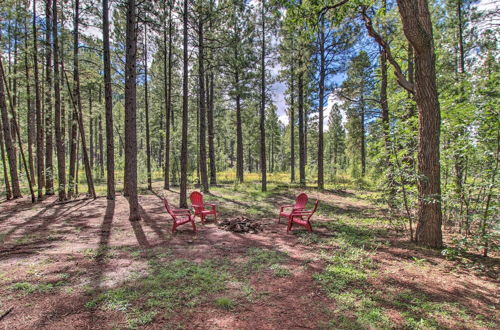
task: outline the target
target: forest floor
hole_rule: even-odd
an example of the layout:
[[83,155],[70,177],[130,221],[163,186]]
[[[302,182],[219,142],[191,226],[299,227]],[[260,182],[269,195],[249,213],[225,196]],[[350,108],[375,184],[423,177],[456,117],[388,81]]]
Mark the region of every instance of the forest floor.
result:
[[[55,204],[55,196],[33,205],[27,198],[0,203],[0,329],[112,329],[116,328],[259,329],[335,328],[346,329],[373,328],[471,329],[499,328],[499,259],[469,255],[448,261],[439,251],[422,248],[410,243],[384,208],[375,204],[376,193],[352,190],[319,192],[309,189],[310,204],[320,198],[318,212],[312,220],[314,233],[295,226],[291,234],[286,234],[286,221],[277,222],[278,205],[291,203],[299,189],[271,184],[267,193],[259,192],[260,185],[218,186],[204,197],[218,205],[219,220],[242,215],[261,222],[265,230],[257,234],[239,234],[222,230],[210,218],[204,226],[197,218],[197,235],[188,224],[181,226],[175,235],[171,235],[171,220],[157,194],[142,192],[139,199],[142,221],[132,223],[128,222],[128,201],[120,195],[116,201],[82,199],[63,204]],[[172,204],[178,204],[178,191],[162,191],[158,182],[155,191],[168,197]]]

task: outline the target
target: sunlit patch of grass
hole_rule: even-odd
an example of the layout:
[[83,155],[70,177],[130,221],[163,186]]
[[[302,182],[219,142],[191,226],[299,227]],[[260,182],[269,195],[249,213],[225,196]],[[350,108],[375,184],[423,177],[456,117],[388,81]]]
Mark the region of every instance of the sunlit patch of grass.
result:
[[231,310],[235,308],[236,302],[230,298],[226,297],[218,297],[220,298],[216,298],[214,302],[216,306],[222,309],[227,310]]
[[52,291],[55,288],[64,284],[64,281],[59,281],[56,283],[38,283],[22,282],[18,282],[11,285],[10,288],[11,290],[18,291],[24,294],[40,293]]
[[251,272],[258,271],[263,269],[268,268],[273,265],[282,263],[287,255],[284,252],[267,249],[259,248],[249,248],[246,254],[248,258],[249,258],[244,267],[246,271]]
[[145,324],[155,316],[160,310],[168,314],[183,306],[193,308],[206,301],[212,293],[220,292],[226,288],[226,283],[230,277],[225,269],[225,265],[211,261],[206,261],[202,263],[197,263],[185,260],[176,260],[165,263],[157,263],[153,266],[152,271],[149,275],[134,280],[124,286],[103,292],[87,302],[85,307],[92,308],[100,308],[122,311],[126,313],[130,326]]
[[273,272],[274,276],[279,277],[286,277],[291,276],[291,274],[290,270],[278,264],[274,264],[269,267]]

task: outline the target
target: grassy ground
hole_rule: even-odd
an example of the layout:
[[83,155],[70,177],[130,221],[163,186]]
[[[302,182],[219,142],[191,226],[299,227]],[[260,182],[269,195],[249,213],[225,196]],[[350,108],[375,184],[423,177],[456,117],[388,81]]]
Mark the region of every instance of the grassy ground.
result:
[[384,208],[373,203],[378,193],[350,189],[319,192],[309,188],[310,206],[317,199],[321,200],[318,213],[313,219],[313,234],[297,227],[288,235],[284,222],[276,223],[278,205],[290,203],[299,190],[279,182],[271,183],[267,192],[262,192],[257,184],[226,184],[212,189],[206,200],[217,204],[220,219],[242,215],[261,221],[265,229],[261,234],[237,234],[220,230],[213,221],[204,226],[197,220],[198,234],[194,234],[186,224],[175,236],[170,234],[171,220],[166,215],[156,194],[165,196],[175,205],[178,200],[178,191],[163,191],[157,181],[154,194],[144,191],[140,198],[142,221],[132,224],[127,221],[128,207],[127,200],[120,196],[114,203],[99,197],[96,201],[82,200],[60,205],[50,199],[34,206],[27,200],[0,203],[0,317],[6,310],[12,310],[0,323],[0,327],[12,328],[205,328],[210,329],[259,328],[391,329],[498,328],[498,259],[473,259],[476,271],[456,261],[445,259],[439,251],[423,249],[407,242],[394,218],[390,217]]

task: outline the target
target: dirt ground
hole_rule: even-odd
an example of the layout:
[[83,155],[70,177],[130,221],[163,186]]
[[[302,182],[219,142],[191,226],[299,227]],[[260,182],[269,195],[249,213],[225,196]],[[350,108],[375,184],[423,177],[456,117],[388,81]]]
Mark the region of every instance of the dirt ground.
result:
[[[293,202],[294,190],[276,192],[261,206],[259,197],[238,198],[224,190],[215,190],[208,198],[219,205],[219,218],[231,217],[241,212],[262,222],[265,231],[257,234],[237,234],[219,229],[212,219],[203,226],[197,218],[198,233],[193,233],[189,224],[180,227],[175,236],[171,232],[171,221],[158,197],[153,194],[139,196],[142,221],[132,223],[128,221],[128,201],[118,195],[116,201],[83,199],[60,204],[52,197],[33,205],[27,198],[0,203],[0,317],[0,329],[111,329],[115,328],[262,329],[341,328],[499,328],[498,313],[499,301],[498,260],[491,258],[483,263],[489,268],[476,270],[478,263],[468,265],[444,259],[440,252],[417,247],[392,231],[387,223],[375,224],[369,219],[384,216],[381,210],[351,193],[311,193],[321,200],[319,214],[312,219],[315,235],[306,234],[303,228],[295,228],[291,234],[286,233],[286,220],[279,223],[274,215],[279,205]],[[177,260],[187,260],[190,267],[212,260],[216,264],[211,269],[228,275],[215,278],[216,284],[224,282],[222,289],[192,287],[179,293],[180,297],[169,297],[155,300],[147,299],[143,278],[150,280],[154,269],[176,271]],[[183,278],[177,276],[169,285],[155,282],[150,288],[187,285]],[[116,304],[117,289],[126,288],[127,304]],[[338,263],[349,268],[344,282],[338,283]],[[178,197],[176,192],[164,192],[175,205]],[[367,245],[355,238],[358,234],[367,239]],[[207,283],[218,274],[207,274]],[[162,299],[172,301],[171,305],[162,305]],[[365,231],[374,226],[382,231]],[[138,288],[139,294],[132,297],[131,292]],[[191,267],[184,277],[192,276]]]

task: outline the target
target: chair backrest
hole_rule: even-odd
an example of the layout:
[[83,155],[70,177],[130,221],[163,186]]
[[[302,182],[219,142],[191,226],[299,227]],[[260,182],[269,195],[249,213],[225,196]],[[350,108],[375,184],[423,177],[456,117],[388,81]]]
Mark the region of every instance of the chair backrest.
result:
[[317,209],[319,203],[319,199],[317,199],[311,212],[307,219],[308,220],[313,216]]
[[307,194],[303,193],[301,193],[297,196],[294,207],[296,209],[303,209],[305,208],[308,201],[308,197]]
[[193,206],[203,206],[203,196],[200,192],[196,191],[195,191],[190,194],[190,199]]
[[167,200],[168,199],[163,199],[164,204],[165,208],[169,214],[173,217],[175,216],[173,214],[171,208]]

